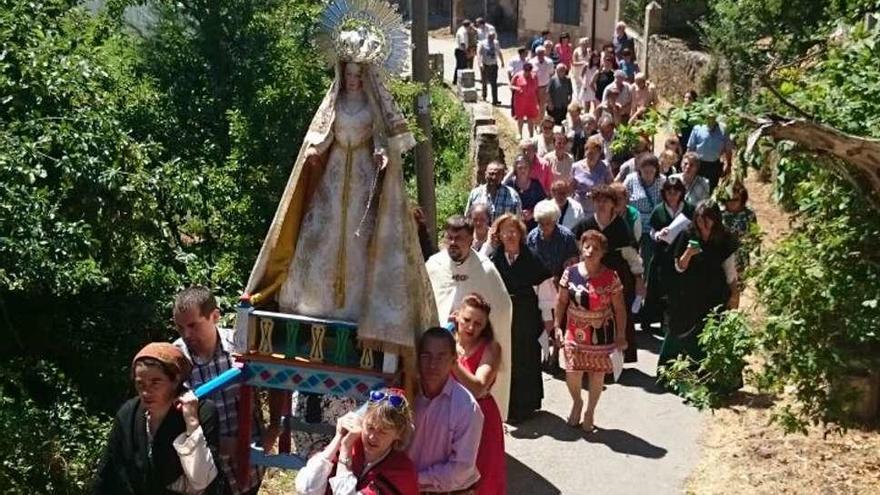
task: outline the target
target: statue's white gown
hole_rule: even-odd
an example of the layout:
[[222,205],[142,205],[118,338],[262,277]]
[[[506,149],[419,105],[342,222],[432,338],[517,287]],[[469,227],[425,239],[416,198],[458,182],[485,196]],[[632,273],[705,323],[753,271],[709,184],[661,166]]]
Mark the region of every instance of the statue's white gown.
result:
[[294,257],[279,296],[280,311],[308,316],[357,321],[363,304],[368,245],[375,223],[373,218],[364,218],[377,172],[373,159],[373,119],[370,106],[365,99],[360,106],[355,102],[352,109],[340,100],[337,104],[333,130],[324,142],[316,146],[321,153],[330,148],[324,171],[303,219]]

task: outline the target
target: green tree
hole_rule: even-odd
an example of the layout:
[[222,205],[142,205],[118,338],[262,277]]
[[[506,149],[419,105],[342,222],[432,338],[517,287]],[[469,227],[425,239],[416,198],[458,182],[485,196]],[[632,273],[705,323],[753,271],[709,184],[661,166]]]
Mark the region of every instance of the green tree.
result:
[[[315,3],[301,0],[185,5],[149,4],[157,20],[139,35],[122,23],[123,2],[114,2],[109,10],[91,14],[68,0],[33,2],[0,0],[0,247],[0,324],[11,337],[1,349],[0,420],[21,430],[0,440],[0,485],[8,492],[78,493],[84,490],[103,440],[100,425],[130,392],[128,360],[143,342],[170,338],[170,299],[176,290],[194,281],[211,285],[226,303],[241,290],[287,178],[306,126],[326,86],[326,73],[308,42],[315,16]],[[31,369],[41,369],[40,379],[18,380]],[[59,427],[43,428],[48,420]]]
[[[712,12],[703,26],[709,45],[727,59],[735,81],[733,98],[739,106],[730,110],[728,116],[740,126],[741,161],[773,172],[776,199],[793,215],[793,232],[760,259],[752,273],[759,298],[767,310],[768,320],[748,333],[757,352],[764,360],[754,379],[760,388],[792,398],[776,409],[774,418],[789,431],[806,431],[807,424],[830,424],[845,427],[853,422],[848,410],[855,393],[848,385],[849,378],[880,370],[880,310],[880,259],[875,248],[880,240],[876,179],[858,151],[860,145],[871,146],[871,138],[880,138],[877,125],[880,114],[880,75],[875,62],[880,32],[865,27],[861,17],[879,6],[875,0],[811,2],[763,2],[720,0],[712,3]],[[754,124],[771,137],[745,145]],[[839,152],[840,143],[852,144],[856,155]],[[768,129],[791,129],[778,137]]]
[[832,31],[841,25],[856,21],[866,13],[876,11],[880,3],[874,0],[715,0],[709,2],[709,13],[700,25],[704,41],[712,52],[723,57],[728,64],[736,98],[746,98],[751,94],[755,82],[761,83],[772,78],[774,71],[781,67],[794,65],[813,55],[821,55]]

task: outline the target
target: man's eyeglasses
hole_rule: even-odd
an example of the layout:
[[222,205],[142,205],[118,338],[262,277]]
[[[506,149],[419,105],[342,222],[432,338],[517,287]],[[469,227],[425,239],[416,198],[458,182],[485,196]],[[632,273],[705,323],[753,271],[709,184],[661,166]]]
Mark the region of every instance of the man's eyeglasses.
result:
[[393,391],[386,392],[381,390],[375,390],[370,392],[370,402],[377,403],[386,400],[390,403],[393,408],[400,409],[406,405],[406,401],[405,397],[397,392]]

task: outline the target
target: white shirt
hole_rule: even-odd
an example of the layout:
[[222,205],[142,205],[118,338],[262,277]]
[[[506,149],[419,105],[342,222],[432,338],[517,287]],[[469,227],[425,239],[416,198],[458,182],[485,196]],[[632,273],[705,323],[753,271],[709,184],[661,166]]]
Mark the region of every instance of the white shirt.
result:
[[497,40],[491,43],[487,40],[480,41],[478,46],[479,48],[480,61],[482,65],[498,65],[499,54],[501,47]]
[[167,487],[172,490],[183,493],[199,493],[207,488],[211,484],[218,474],[217,465],[208,446],[201,425],[189,435],[185,432],[181,433],[174,439],[172,444],[178,455],[183,472],[178,479]]
[[571,230],[584,216],[583,208],[579,202],[567,197],[568,206],[562,218],[558,219],[560,224]]
[[483,41],[487,38],[489,32],[495,32],[495,27],[488,23],[484,23],[483,28],[476,28],[477,34],[477,38],[478,42]]
[[455,36],[456,46],[458,49],[465,50],[468,45],[468,30],[464,26],[460,26],[456,32]]
[[508,69],[511,78],[517,74],[522,71],[523,67],[527,60],[522,59],[518,57],[508,62]]
[[[632,103],[632,93],[628,83],[624,82],[618,89],[620,90],[617,101],[622,107],[626,107],[628,105]],[[608,85],[605,89],[603,95],[603,101],[607,100],[607,96],[609,92],[609,89],[616,86],[616,81],[613,83]]]
[[549,58],[545,56],[544,61],[540,62],[537,56],[530,60],[533,66],[537,78],[538,86],[547,86],[555,73],[555,68],[553,63]]
[[[495,334],[495,339],[501,347],[502,357],[492,392],[502,414],[502,418],[506,418],[508,408],[510,385],[511,337],[512,302],[500,274],[491,260],[472,250],[466,260],[460,264],[451,260],[446,250],[442,250],[429,258],[425,265],[427,270],[438,312],[438,321],[446,322],[453,311],[457,310],[465,296],[473,292],[481,294],[492,307],[489,318]],[[484,248],[492,244],[486,241]]]

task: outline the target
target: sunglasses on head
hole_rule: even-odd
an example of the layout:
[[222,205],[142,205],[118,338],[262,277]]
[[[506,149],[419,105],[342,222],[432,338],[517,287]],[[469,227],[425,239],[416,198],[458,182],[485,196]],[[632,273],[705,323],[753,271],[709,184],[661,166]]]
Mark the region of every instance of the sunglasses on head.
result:
[[370,402],[378,403],[387,400],[394,409],[401,409],[406,403],[406,399],[401,393],[391,390],[387,392],[380,390],[375,390],[370,392]]

